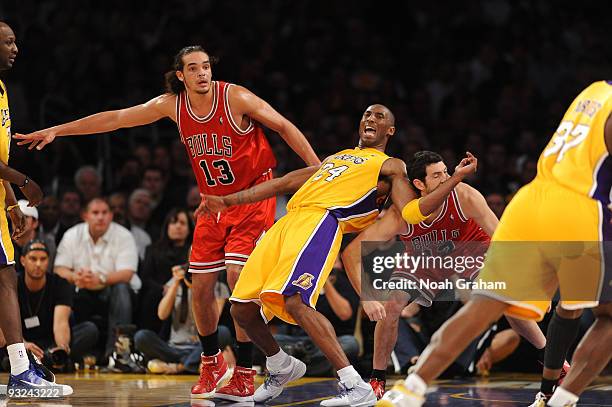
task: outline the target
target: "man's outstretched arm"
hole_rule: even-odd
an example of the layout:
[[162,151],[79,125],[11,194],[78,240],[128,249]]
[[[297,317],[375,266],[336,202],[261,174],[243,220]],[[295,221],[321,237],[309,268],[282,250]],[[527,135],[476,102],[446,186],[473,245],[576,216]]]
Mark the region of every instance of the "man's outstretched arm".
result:
[[296,192],[319,168],[319,166],[312,166],[293,171],[288,173],[282,177],[270,180],[241,191],[224,196],[205,195],[201,194],[202,198],[202,202],[195,212],[196,217],[206,212],[217,213],[221,212],[232,206],[257,202],[278,195],[290,194]]
[[123,128],[133,127],[152,123],[164,117],[169,117],[175,120],[175,109],[176,95],[164,94],[145,103],[124,109],[100,112],[83,118],[27,134],[16,133],[13,138],[21,140],[17,145],[29,145],[28,149],[36,148],[40,150],[59,136],[84,135],[108,132]]
[[425,219],[441,205],[458,183],[459,184],[465,176],[474,172],[477,167],[477,159],[469,151],[466,156],[459,164],[456,168],[454,174],[432,192],[424,197],[416,199],[416,194],[410,185],[406,177],[406,168],[404,162],[398,159],[393,158],[386,161],[381,170],[381,174],[390,178],[392,185],[391,195],[393,202],[398,208],[402,208],[402,217],[407,222],[413,224],[419,223]]

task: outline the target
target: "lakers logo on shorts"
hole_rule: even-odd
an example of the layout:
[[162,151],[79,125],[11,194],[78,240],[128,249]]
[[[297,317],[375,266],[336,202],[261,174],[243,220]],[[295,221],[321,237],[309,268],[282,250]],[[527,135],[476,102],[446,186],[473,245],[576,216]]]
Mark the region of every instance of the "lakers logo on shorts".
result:
[[305,274],[300,275],[297,279],[292,282],[292,284],[305,290],[307,290],[312,287],[313,283],[312,282],[314,278],[313,274],[307,273],[303,273]]

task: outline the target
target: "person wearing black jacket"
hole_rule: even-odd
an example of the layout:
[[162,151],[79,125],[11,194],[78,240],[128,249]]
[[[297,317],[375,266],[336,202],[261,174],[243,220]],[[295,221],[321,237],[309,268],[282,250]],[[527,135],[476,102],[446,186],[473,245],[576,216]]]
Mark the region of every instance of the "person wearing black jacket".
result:
[[164,232],[159,240],[148,247],[146,251],[144,260],[141,265],[139,274],[143,283],[138,314],[139,328],[148,329],[158,333],[162,325],[161,321],[157,316],[157,307],[162,298],[163,288],[166,283],[172,276],[172,268],[187,262],[194,226],[193,222],[186,209],[174,208],[167,215],[162,228]]

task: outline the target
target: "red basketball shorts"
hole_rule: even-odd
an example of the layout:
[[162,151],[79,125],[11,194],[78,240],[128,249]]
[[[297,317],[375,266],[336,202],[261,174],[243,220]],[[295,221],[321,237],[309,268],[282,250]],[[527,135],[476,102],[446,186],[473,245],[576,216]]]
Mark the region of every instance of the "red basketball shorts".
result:
[[194,233],[189,268],[190,273],[201,273],[218,272],[224,270],[227,264],[244,265],[254,249],[257,242],[274,223],[276,204],[275,197],[260,202],[232,207],[216,216],[208,215],[200,216],[197,221]]

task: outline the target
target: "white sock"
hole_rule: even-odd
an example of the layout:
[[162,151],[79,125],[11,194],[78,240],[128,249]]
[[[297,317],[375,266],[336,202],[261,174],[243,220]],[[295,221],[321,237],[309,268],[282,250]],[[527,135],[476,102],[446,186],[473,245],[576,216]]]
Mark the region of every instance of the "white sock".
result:
[[422,396],[425,394],[427,387],[426,383],[424,382],[422,378],[415,373],[412,373],[406,378],[404,383],[406,388],[412,392]]
[[7,346],[7,350],[9,357],[11,369],[11,374],[14,376],[22,373],[29,368],[29,361],[24,344],[25,343],[16,343]]
[[337,371],[339,378],[342,383],[349,388],[351,388],[356,385],[359,381],[363,381],[361,377],[352,365],[350,365]]
[[282,370],[288,363],[290,356],[281,349],[277,354],[270,356],[266,358],[266,366],[269,371],[274,371],[276,372]]
[[548,401],[546,405],[553,407],[562,407],[568,405],[572,405],[578,402],[579,397],[576,395],[566,390],[561,387],[557,387],[553,395]]

